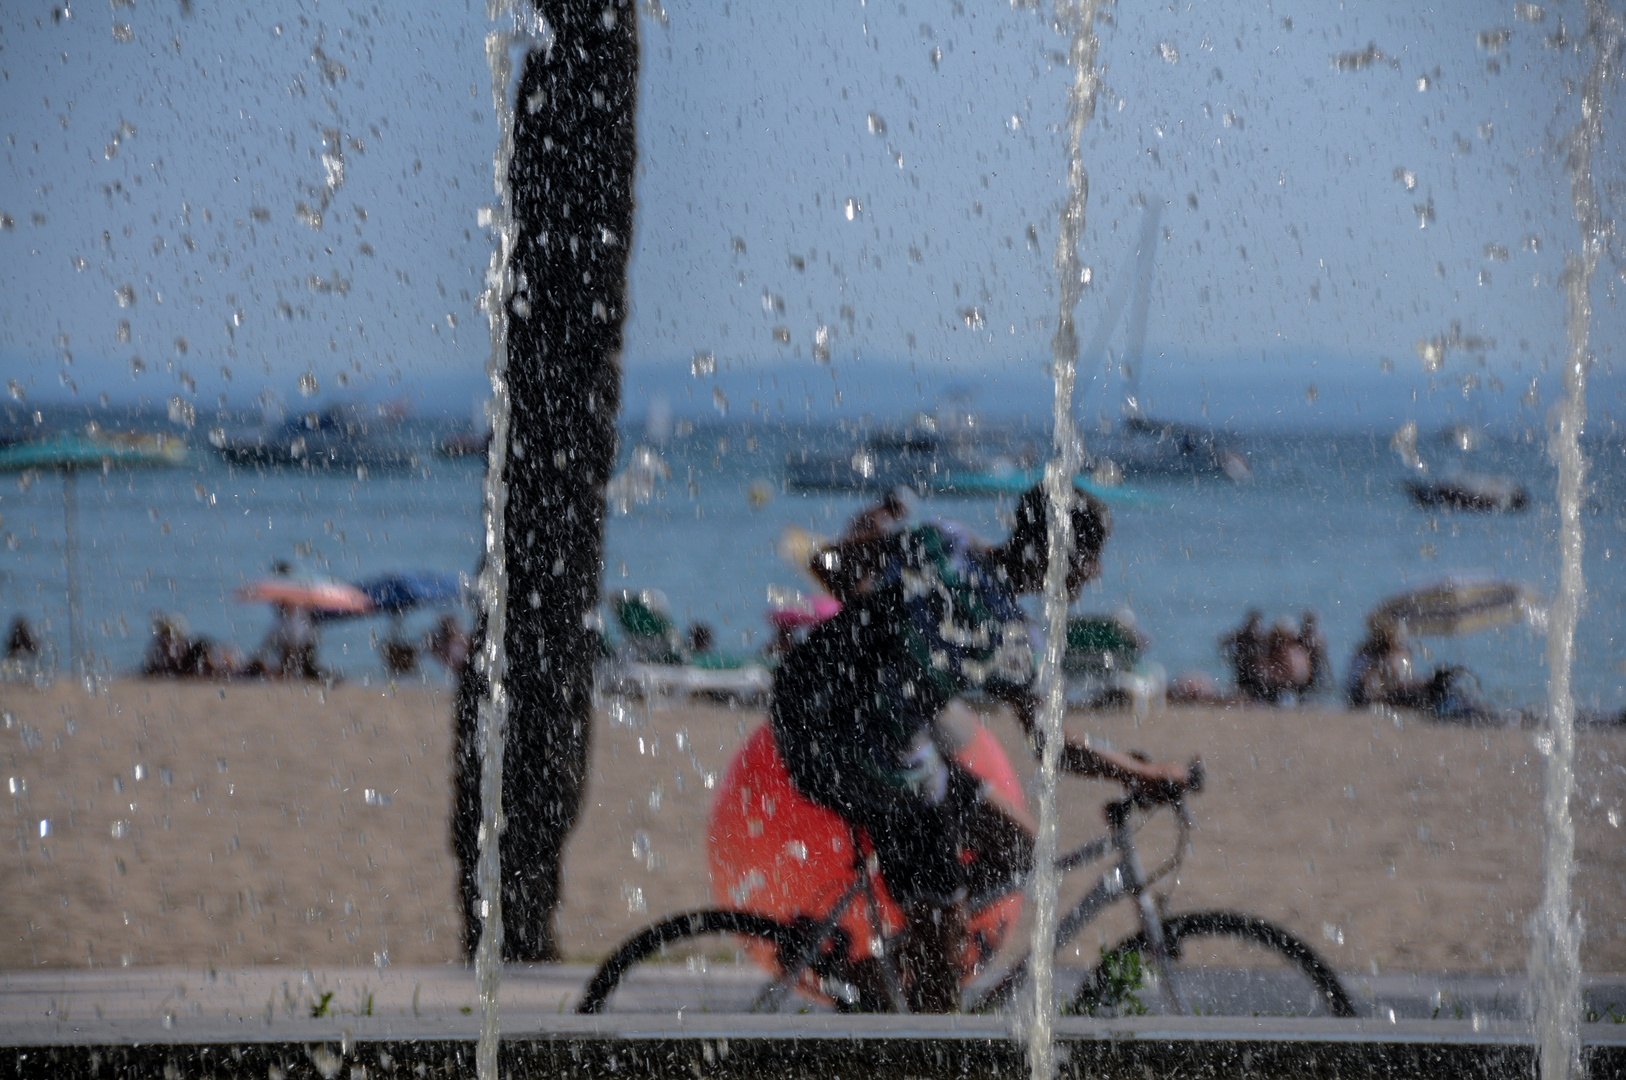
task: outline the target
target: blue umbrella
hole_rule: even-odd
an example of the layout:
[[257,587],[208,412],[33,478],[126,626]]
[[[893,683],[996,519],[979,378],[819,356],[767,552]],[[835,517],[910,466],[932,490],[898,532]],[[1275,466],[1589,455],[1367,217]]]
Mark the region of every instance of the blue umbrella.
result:
[[397,614],[417,607],[458,603],[465,592],[459,575],[422,571],[385,574],[356,584],[357,588],[367,595],[376,610]]

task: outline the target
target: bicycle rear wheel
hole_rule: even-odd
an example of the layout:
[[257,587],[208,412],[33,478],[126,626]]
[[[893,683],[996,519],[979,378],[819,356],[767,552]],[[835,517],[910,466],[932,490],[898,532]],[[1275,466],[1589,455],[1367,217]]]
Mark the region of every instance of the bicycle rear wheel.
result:
[[[713,1012],[775,1011],[791,998],[797,986],[825,994],[840,1009],[874,1010],[882,1006],[867,989],[860,989],[848,963],[846,935],[838,930],[815,943],[812,923],[786,924],[762,915],[721,909],[707,909],[677,915],[647,927],[622,943],[594,974],[576,1007],[577,1013],[626,1012],[670,1012],[687,1007]],[[770,972],[760,961],[766,954],[777,959],[778,972]]]
[[[1357,1013],[1353,1002],[1332,968],[1302,939],[1268,921],[1237,912],[1217,911],[1181,914],[1163,919],[1162,930],[1170,955],[1170,972],[1186,1008],[1202,1015],[1257,1016],[1261,1015],[1354,1017]],[[1119,1015],[1165,1011],[1165,1001],[1144,933],[1129,937],[1104,954],[1070,1003],[1069,1012],[1086,1015]]]

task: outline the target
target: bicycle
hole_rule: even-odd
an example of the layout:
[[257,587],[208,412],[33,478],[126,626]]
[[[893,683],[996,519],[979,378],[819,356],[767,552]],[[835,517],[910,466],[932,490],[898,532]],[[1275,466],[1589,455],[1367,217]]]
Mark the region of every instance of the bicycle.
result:
[[[1105,909],[1122,899],[1133,903],[1141,929],[1107,950],[1066,998],[1063,1012],[1080,1015],[1118,1015],[1150,1012],[1255,1015],[1265,1013],[1354,1017],[1356,1007],[1333,969],[1300,937],[1261,918],[1228,910],[1164,914],[1151,887],[1179,870],[1194,826],[1184,796],[1202,789],[1202,771],[1195,763],[1191,784],[1165,798],[1135,792],[1105,804],[1108,832],[1060,856],[1054,864],[1060,876],[1115,855],[1115,861],[1088,892],[1059,918],[1054,948],[1058,954]],[[887,896],[863,833],[846,825],[852,879],[819,914],[782,919],[744,909],[712,908],[681,913],[651,925],[622,942],[591,978],[575,1011],[594,1015],[615,1004],[617,992],[638,965],[671,957],[680,946],[702,964],[719,950],[716,939],[735,939],[763,970],[763,983],[750,998],[749,1011],[776,1011],[798,989],[845,1012],[907,1012],[897,964],[901,929],[882,915]],[[1174,853],[1150,873],[1143,871],[1134,838],[1138,826],[1163,807],[1174,815],[1177,832]],[[967,1004],[972,1013],[1011,1007],[1029,975],[1026,955]],[[1215,945],[1253,950],[1243,969],[1217,968],[1198,954]],[[973,926],[978,914],[1010,903],[1012,893],[974,897],[967,904]],[[739,754],[762,753],[765,728]],[[981,940],[966,946],[986,959],[992,951]],[[1274,967],[1261,973],[1261,960]]]

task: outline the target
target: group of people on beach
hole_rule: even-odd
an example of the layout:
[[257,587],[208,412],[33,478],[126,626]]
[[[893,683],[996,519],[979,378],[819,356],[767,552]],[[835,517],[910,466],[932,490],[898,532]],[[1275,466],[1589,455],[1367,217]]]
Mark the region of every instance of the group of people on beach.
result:
[[[191,633],[184,617],[171,611],[154,613],[139,673],[147,678],[221,680],[238,679],[268,679],[336,682],[338,676],[319,662],[320,619],[307,608],[281,603],[273,605],[273,622],[259,648],[249,657],[232,645]],[[434,659],[455,677],[467,662],[471,643],[458,617],[450,613],[442,615],[417,643],[405,638],[398,625],[378,645],[386,669],[394,676],[415,671],[422,656]],[[19,614],[12,619],[5,641],[4,660],[5,670],[21,672],[39,664],[43,647],[27,618]]]
[[[236,648],[189,634],[181,616],[160,612],[153,617],[151,635],[140,673],[148,677],[220,679],[243,678],[334,681],[336,675],[321,665],[318,656],[321,621],[309,610],[292,604],[273,604],[273,623],[260,647],[252,657],[244,658]],[[382,659],[393,676],[415,671],[420,655],[432,657],[454,675],[460,672],[469,654],[469,640],[456,615],[446,613],[417,644],[405,639],[397,627],[378,644]]]
[[1316,612],[1307,609],[1298,623],[1283,617],[1266,630],[1262,612],[1251,608],[1246,614],[1242,625],[1221,639],[1220,652],[1232,669],[1238,691],[1245,699],[1278,705],[1289,693],[1300,699],[1331,689],[1333,679],[1326,638],[1321,630]]

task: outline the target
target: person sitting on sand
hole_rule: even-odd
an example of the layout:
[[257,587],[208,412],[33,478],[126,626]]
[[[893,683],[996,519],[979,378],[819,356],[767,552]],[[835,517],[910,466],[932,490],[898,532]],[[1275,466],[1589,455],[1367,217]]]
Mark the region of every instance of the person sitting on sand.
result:
[[18,614],[12,621],[7,639],[5,658],[10,661],[32,660],[38,657],[40,649],[39,644],[26,618]]
[[1284,618],[1277,621],[1265,638],[1260,691],[1260,699],[1272,704],[1280,704],[1284,696],[1289,693],[1301,698],[1307,691],[1312,681],[1312,667],[1309,653],[1302,643],[1300,628],[1289,619]]
[[168,678],[211,678],[228,677],[241,673],[240,658],[234,649],[216,646],[205,636],[191,637],[183,617],[174,614],[158,613],[152,617],[149,645],[143,659],[142,674],[147,677]]
[[[1044,588],[1048,550],[1047,499],[1037,486],[1020,497],[1012,533],[1004,543],[986,547],[949,522],[904,526],[902,501],[890,500],[859,514],[840,541],[815,553],[810,568],[844,607],[791,648],[776,672],[770,718],[775,741],[797,789],[868,833],[889,892],[904,910],[908,929],[899,955],[909,1004],[917,1012],[956,1009],[960,973],[950,951],[964,924],[967,898],[1015,887],[1032,866],[1033,832],[1015,807],[1002,807],[975,777],[957,763],[937,721],[950,701],[974,688],[1011,706],[1029,738],[1038,741],[1033,640],[1016,597]],[[1191,779],[1186,766],[1154,763],[1068,741],[1062,749],[1062,767],[1073,774],[1114,779],[1153,797],[1174,797]],[[1097,499],[1075,492],[1070,515],[1076,542],[1066,577],[1070,596],[1098,572],[1101,549],[1110,530],[1110,514]]]
[[1423,711],[1441,719],[1475,722],[1495,721],[1501,715],[1478,694],[1476,677],[1463,666],[1439,665],[1427,679],[1416,677],[1412,648],[1404,626],[1383,621],[1369,621],[1367,636],[1356,649],[1346,684],[1347,695],[1351,706],[1386,705]]
[[1253,700],[1269,700],[1269,692],[1266,687],[1266,638],[1261,611],[1250,608],[1245,614],[1243,624],[1223,637],[1220,642],[1221,655],[1231,667],[1238,690],[1245,698]]
[[447,614],[441,617],[425,640],[423,647],[425,652],[439,661],[454,676],[459,675],[467,662],[470,646],[469,640],[455,615]]
[[1330,661],[1330,654],[1327,640],[1319,625],[1319,617],[1313,609],[1307,609],[1302,613],[1299,640],[1307,655],[1310,667],[1310,679],[1300,696],[1323,693],[1332,688],[1334,678]]
[[259,651],[258,670],[271,677],[317,680],[325,678],[325,674],[317,663],[317,630],[310,612],[304,608],[282,603],[273,603],[273,625]]

